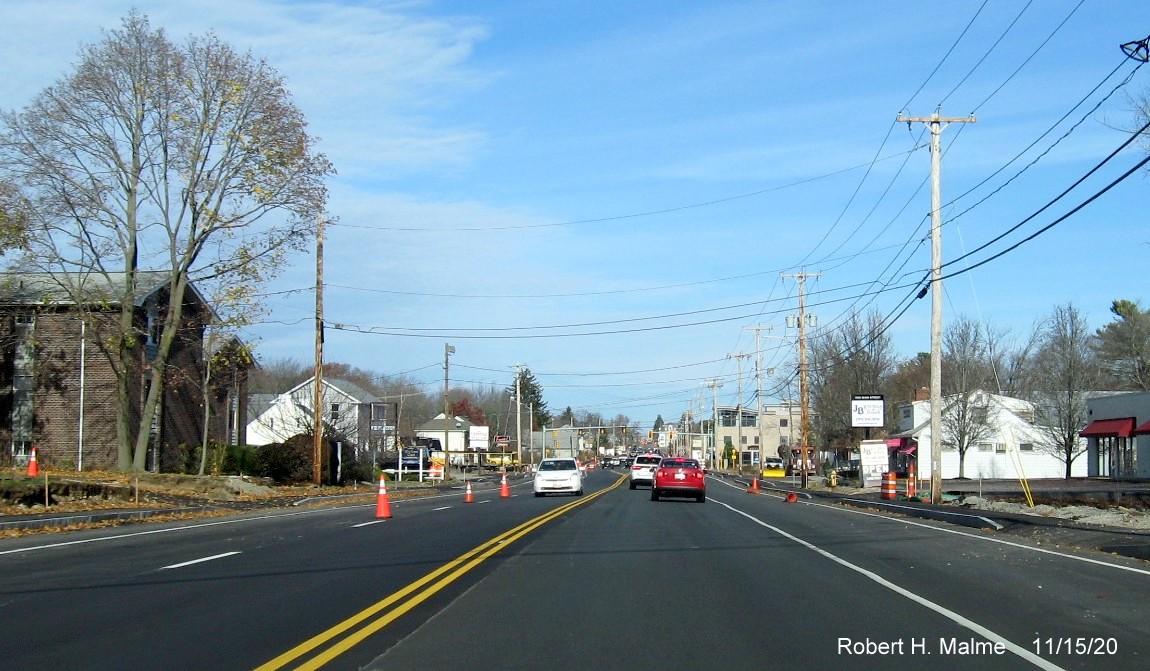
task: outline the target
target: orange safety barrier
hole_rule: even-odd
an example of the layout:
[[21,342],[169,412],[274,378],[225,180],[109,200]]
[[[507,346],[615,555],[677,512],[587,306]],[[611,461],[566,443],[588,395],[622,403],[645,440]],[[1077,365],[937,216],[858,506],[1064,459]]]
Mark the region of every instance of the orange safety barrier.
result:
[[906,495],[909,499],[917,496],[917,479],[914,467],[913,466],[909,468],[907,481],[906,482]]
[[897,498],[897,479],[896,475],[893,471],[883,472],[883,478],[880,489],[880,497],[883,499],[892,500]]

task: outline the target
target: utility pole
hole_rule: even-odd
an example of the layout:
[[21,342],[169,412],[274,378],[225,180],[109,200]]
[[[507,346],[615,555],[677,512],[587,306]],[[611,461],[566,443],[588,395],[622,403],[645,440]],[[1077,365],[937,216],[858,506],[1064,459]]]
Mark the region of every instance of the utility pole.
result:
[[522,466],[522,437],[521,414],[521,378],[522,364],[516,364],[515,391],[516,417],[516,433],[517,455],[520,460]]
[[899,115],[896,121],[908,123],[917,122],[928,124],[931,135],[931,291],[932,298],[931,321],[930,386],[931,468],[931,501],[936,504],[941,503],[941,457],[942,435],[941,410],[941,366],[942,352],[941,341],[942,319],[941,228],[942,224],[941,207],[941,135],[943,124],[956,123],[972,123],[976,121],[973,115],[963,118],[941,118],[937,111],[929,117],[908,117]]
[[736,415],[737,438],[738,444],[736,448],[738,467],[740,473],[742,470],[742,463],[741,456],[743,448],[743,438],[742,429],[743,425],[742,408],[742,360],[750,356],[749,353],[728,355],[728,358],[735,358],[737,362],[737,368]]
[[442,448],[444,456],[444,468],[443,475],[445,483],[450,480],[450,466],[449,433],[450,423],[449,400],[449,358],[451,354],[455,353],[455,348],[449,344],[445,343],[444,366],[444,439]]
[[799,308],[798,315],[799,345],[800,401],[800,454],[801,488],[807,488],[809,484],[808,479],[808,464],[813,461],[810,455],[811,450],[810,439],[810,427],[807,360],[806,355],[806,337],[805,332],[807,321],[807,316],[805,312],[805,282],[807,278],[818,277],[822,273],[810,273],[801,272],[794,274],[781,276],[795,278],[798,284],[798,296]]
[[765,453],[765,438],[763,418],[762,387],[762,350],[760,342],[760,333],[764,330],[770,332],[772,327],[755,326],[746,328],[755,332],[756,368],[756,381],[757,415],[756,419],[758,430],[758,440],[760,457],[759,463],[762,464]]
[[713,469],[718,470],[720,466],[720,454],[718,450],[717,437],[717,421],[718,417],[717,410],[717,389],[722,386],[722,382],[716,378],[710,378],[703,384],[712,390],[713,413],[712,418],[712,438],[711,443]]
[[323,446],[323,419],[322,396],[324,319],[323,306],[323,264],[324,220],[321,215],[317,220],[316,249],[316,271],[315,344],[313,418],[313,483],[318,486],[322,484]]

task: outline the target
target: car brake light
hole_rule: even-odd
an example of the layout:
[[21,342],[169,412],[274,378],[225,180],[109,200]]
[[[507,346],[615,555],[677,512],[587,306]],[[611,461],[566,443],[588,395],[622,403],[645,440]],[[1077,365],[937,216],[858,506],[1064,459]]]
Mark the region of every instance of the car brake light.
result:
[[632,470],[640,470],[642,467],[639,465],[633,465],[632,468]]

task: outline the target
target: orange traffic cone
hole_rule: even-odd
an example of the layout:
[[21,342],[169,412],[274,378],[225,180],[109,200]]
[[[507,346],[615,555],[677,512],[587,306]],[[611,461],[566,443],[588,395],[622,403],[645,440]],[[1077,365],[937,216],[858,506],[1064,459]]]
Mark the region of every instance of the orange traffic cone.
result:
[[30,459],[28,464],[27,473],[27,477],[38,477],[40,473],[37,457],[37,448],[32,446]]
[[467,503],[474,503],[474,498],[470,482],[467,482],[465,491],[464,502]]
[[386,486],[386,476],[381,473],[378,492],[376,513],[375,518],[385,519],[392,517]]
[[793,492],[788,492],[785,497],[785,501],[789,503],[793,503],[797,502],[798,498],[797,494]]
[[511,494],[510,495],[509,487],[506,475],[505,471],[502,476],[500,491],[500,498],[510,498]]
[[758,477],[757,476],[753,478],[751,485],[746,492],[756,494],[760,493]]

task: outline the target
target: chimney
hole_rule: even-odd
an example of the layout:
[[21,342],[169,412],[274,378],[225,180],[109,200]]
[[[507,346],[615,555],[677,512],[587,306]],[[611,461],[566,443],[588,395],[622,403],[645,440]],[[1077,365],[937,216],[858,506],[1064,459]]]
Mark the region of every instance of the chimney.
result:
[[930,399],[930,389],[927,387],[921,387],[916,390],[914,396],[914,401],[924,401]]

